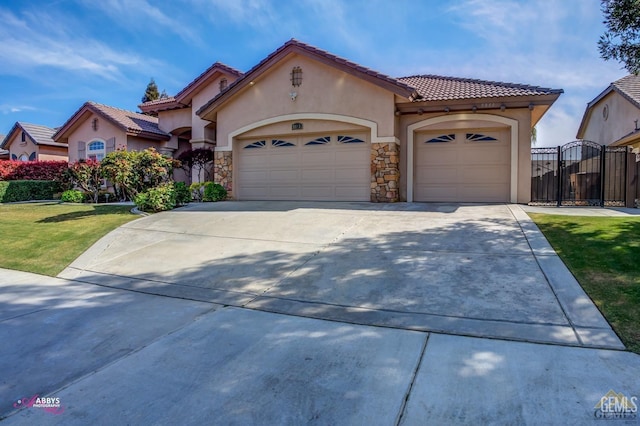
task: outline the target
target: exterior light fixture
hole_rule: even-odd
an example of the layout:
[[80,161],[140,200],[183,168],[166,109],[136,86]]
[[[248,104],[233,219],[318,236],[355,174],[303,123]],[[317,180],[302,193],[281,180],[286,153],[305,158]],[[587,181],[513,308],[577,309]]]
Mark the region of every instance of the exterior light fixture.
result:
[[444,110],[444,112],[448,114],[450,112],[450,108],[449,107],[445,107]]
[[530,109],[528,110],[533,110],[534,108],[534,107],[533,103],[530,103],[528,107]]
[[500,110],[504,112],[506,110],[506,106],[505,104],[501,104],[500,109]]
[[420,107],[417,111],[418,116],[419,115],[422,115],[424,112],[425,111],[421,108]]
[[477,106],[473,105],[472,107],[472,111],[474,114],[477,110]]
[[254,81],[250,81],[249,84],[249,86],[254,86],[255,84],[255,82]]
[[302,71],[301,67],[297,66],[292,69],[292,70],[290,74],[291,82],[291,83],[293,87],[297,87],[301,86],[302,82]]

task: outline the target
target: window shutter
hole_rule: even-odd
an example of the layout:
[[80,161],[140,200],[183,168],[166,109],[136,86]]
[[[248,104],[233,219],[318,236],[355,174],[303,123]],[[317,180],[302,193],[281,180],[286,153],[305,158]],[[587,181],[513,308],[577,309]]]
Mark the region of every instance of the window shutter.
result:
[[29,156],[29,161],[35,161],[36,159],[36,152],[32,152]]
[[115,137],[111,138],[106,141],[106,151],[105,153],[107,154],[114,151],[115,149]]
[[14,160],[18,160],[18,158],[16,154],[11,154],[11,159]]
[[79,141],[78,144],[78,158],[79,160],[83,160],[86,159],[86,143],[82,141]]

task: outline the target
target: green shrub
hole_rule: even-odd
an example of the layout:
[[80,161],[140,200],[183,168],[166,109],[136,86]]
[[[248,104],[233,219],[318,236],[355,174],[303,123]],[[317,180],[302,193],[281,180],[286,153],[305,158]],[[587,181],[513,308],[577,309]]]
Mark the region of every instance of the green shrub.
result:
[[190,184],[189,188],[191,195],[192,200],[199,202],[203,202],[203,195],[205,183],[197,182]]
[[82,203],[84,200],[84,193],[78,190],[67,190],[62,193],[61,197],[61,201],[65,202],[76,203]]
[[174,182],[174,188],[176,196],[176,205],[183,205],[188,204],[191,200],[191,192],[184,182]]
[[176,192],[172,183],[165,183],[147,190],[138,194],[135,198],[135,204],[141,211],[150,212],[156,212],[174,209],[176,202]]
[[0,181],[0,202],[12,202],[36,200],[49,200],[54,199],[54,194],[60,191],[59,183],[55,181],[27,180],[17,180],[15,181]]
[[227,197],[227,191],[222,185],[212,182],[205,182],[204,187],[203,201],[208,202],[212,202],[225,200]]

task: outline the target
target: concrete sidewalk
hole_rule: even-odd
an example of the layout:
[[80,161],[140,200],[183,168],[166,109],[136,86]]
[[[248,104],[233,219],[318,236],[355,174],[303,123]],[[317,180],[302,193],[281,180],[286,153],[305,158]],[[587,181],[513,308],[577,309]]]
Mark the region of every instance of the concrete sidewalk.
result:
[[[486,339],[358,325],[290,316],[131,292],[2,269],[0,273],[0,342],[0,367],[3,373],[0,383],[0,414],[6,425],[207,424],[269,425],[274,424],[416,425],[431,424],[552,424],[573,425],[598,424],[595,406],[610,389],[629,397],[640,396],[640,356],[626,352]],[[36,395],[58,399],[60,408],[14,407],[18,400],[27,400]],[[638,424],[637,418],[626,424]]]

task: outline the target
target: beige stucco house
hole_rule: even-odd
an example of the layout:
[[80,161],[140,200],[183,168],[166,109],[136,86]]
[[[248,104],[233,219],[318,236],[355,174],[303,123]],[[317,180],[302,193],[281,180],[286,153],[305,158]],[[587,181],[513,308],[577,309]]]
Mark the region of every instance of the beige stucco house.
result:
[[70,162],[89,159],[100,160],[108,153],[116,149],[141,150],[151,147],[155,148],[159,151],[164,151],[165,146],[169,143],[171,136],[159,129],[157,118],[92,102],[85,102],[53,136],[54,141],[68,145]]
[[601,93],[588,104],[577,134],[577,138],[589,140],[603,145],[622,146],[632,146],[635,153],[640,153],[640,76],[629,75],[612,83]]
[[2,140],[0,144],[0,151],[4,150],[7,151],[7,158],[14,160],[29,161],[35,161],[58,160],[65,161],[68,159],[67,144],[54,141],[52,137],[56,130],[45,126],[32,124],[21,122],[16,122],[9,132]]
[[528,202],[530,198],[530,131],[563,91],[533,86],[428,75],[392,78],[296,40],[290,40],[244,74],[217,62],[173,98],[141,104],[141,111],[158,116],[158,127],[171,136],[169,147],[177,153],[189,146],[214,148],[215,152],[214,177],[239,200],[336,200],[385,202],[408,201]]

